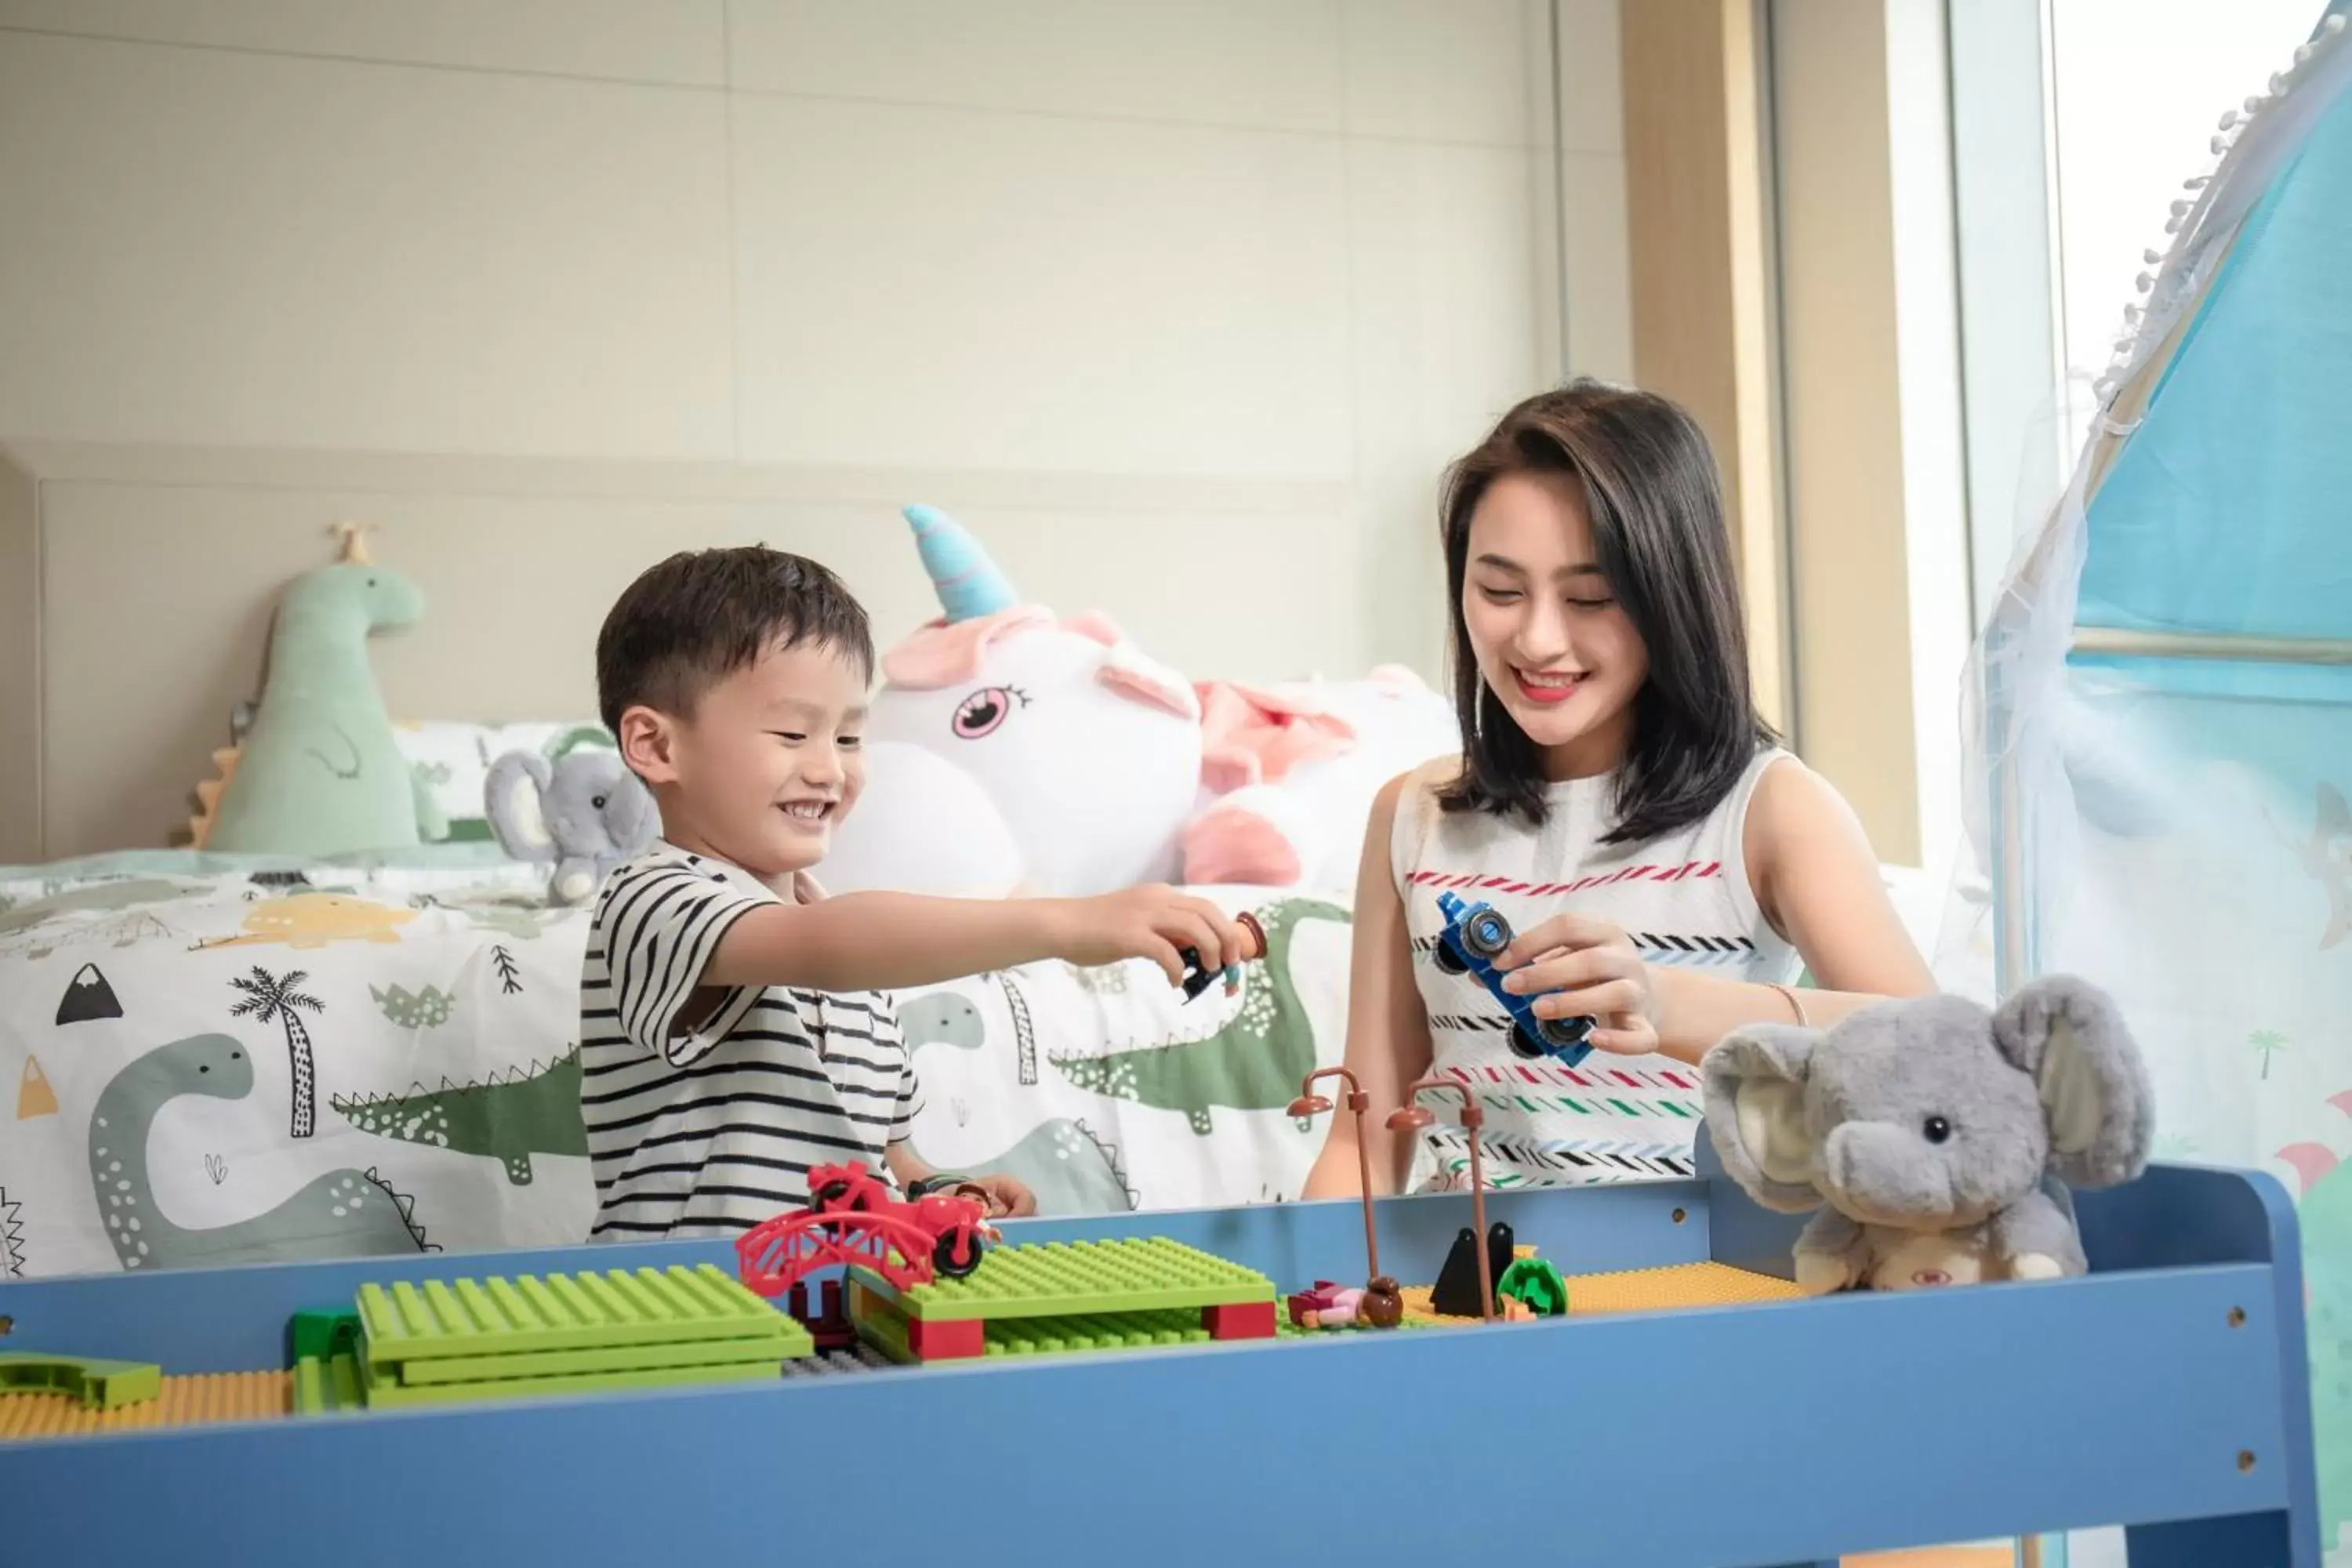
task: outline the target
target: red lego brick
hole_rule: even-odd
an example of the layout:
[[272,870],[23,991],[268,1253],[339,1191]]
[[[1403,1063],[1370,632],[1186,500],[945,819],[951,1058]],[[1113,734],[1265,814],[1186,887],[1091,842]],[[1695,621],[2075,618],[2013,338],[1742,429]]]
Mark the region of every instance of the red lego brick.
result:
[[791,1286],[788,1299],[790,1314],[808,1329],[817,1350],[846,1348],[856,1343],[856,1331],[844,1310],[841,1279],[828,1278],[821,1282],[821,1310],[813,1315],[808,1305],[806,1281],[796,1281]]
[[[910,1318],[907,1322],[908,1347],[914,1359],[927,1363],[951,1359],[978,1358],[984,1354],[985,1321],[978,1318],[931,1321]],[[1274,1332],[1270,1319],[1266,1333]]]
[[1208,1306],[1202,1309],[1202,1322],[1213,1340],[1274,1338],[1277,1331],[1276,1304],[1271,1300]]

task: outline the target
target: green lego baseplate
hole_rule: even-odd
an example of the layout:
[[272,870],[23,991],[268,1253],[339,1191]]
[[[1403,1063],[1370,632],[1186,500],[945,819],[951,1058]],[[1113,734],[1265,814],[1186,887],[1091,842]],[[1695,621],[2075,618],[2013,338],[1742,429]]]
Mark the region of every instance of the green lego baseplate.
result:
[[75,1396],[85,1409],[108,1410],[158,1398],[162,1391],[162,1370],[157,1364],[47,1354],[35,1352],[0,1352],[0,1393],[55,1392]]
[[646,1345],[677,1346],[691,1342],[733,1342],[745,1350],[776,1347],[779,1356],[804,1353],[812,1347],[806,1331],[712,1264],[539,1276],[362,1286],[357,1297],[368,1360],[378,1365],[496,1358],[503,1365],[522,1352],[602,1351]]
[[[1359,1320],[1335,1324],[1309,1327],[1294,1323],[1286,1310],[1277,1317],[1276,1338],[1282,1340],[1307,1340],[1326,1339],[1348,1333],[1385,1333],[1392,1330],[1376,1328]],[[1437,1320],[1408,1314],[1391,1329],[1412,1330],[1446,1326]]]
[[1275,1299],[1274,1283],[1258,1272],[1166,1237],[997,1246],[990,1249],[975,1272],[961,1279],[938,1279],[900,1290],[866,1267],[852,1268],[852,1278],[876,1297],[896,1304],[907,1316],[931,1323],[983,1318],[993,1327],[1007,1319],[1063,1319],[1246,1303]]
[[713,1265],[441,1280],[361,1287],[355,1319],[331,1312],[300,1313],[289,1328],[296,1349],[296,1405],[308,1411],[778,1377],[783,1363],[814,1352],[809,1331]]
[[[1122,1312],[991,1320],[982,1326],[984,1358],[1049,1355],[1213,1342],[1198,1309],[1173,1307]],[[851,1287],[851,1311],[864,1340],[897,1363],[919,1362],[908,1342],[908,1317],[900,1305],[878,1295],[861,1279]]]
[[[1194,1308],[1159,1308],[1136,1311],[989,1321],[983,1327],[985,1358],[1028,1357],[1215,1343]],[[860,1281],[852,1289],[853,1315],[864,1339],[893,1362],[918,1363],[908,1343],[907,1313]],[[1359,1321],[1314,1329],[1293,1324],[1285,1312],[1276,1317],[1276,1338],[1285,1341],[1327,1339],[1351,1332],[1382,1332]],[[1397,1327],[1417,1329],[1444,1326],[1434,1319],[1408,1317]]]

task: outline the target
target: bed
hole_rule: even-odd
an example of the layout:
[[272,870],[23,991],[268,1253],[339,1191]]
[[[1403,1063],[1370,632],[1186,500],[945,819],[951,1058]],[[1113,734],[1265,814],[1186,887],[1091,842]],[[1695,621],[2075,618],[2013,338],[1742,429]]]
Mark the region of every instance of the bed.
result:
[[[0,1269],[13,1278],[424,1250],[470,1251],[568,1245],[584,1235],[593,1205],[577,1114],[576,991],[588,914],[545,903],[542,872],[479,842],[313,862],[157,850],[0,870]],[[1144,963],[1084,968],[1050,961],[900,994],[900,1013],[927,1089],[914,1146],[941,1168],[1009,1170],[1029,1183],[1047,1216],[1276,1203],[1295,1196],[1324,1134],[1284,1112],[1301,1074],[1341,1058],[1350,932],[1344,895],[1222,885],[1196,889],[1229,910],[1252,909],[1270,934],[1271,960],[1188,1004]],[[172,1041],[223,1034],[243,1046],[243,1082],[163,1072],[151,1055]],[[1626,1098],[1658,1123],[1696,1124],[1697,1092],[1661,1082]],[[1906,911],[1925,921],[1931,901],[1906,898]]]
[[[545,1247],[583,1237],[593,1205],[577,1109],[576,991],[589,915],[543,901],[541,871],[479,844],[320,863],[156,851],[0,871],[0,1258],[12,1277],[412,1250]],[[1320,1139],[1280,1111],[1303,1071],[1339,1058],[1345,1009],[1349,912],[1343,903],[1286,889],[1202,889],[1226,908],[1256,910],[1274,950],[1234,994],[1216,986],[1188,1005],[1151,965],[1037,963],[899,995],[928,1093],[915,1147],[940,1167],[1010,1170],[1027,1180],[1049,1215],[1276,1201],[1294,1194]],[[246,1047],[235,1081],[166,1070],[152,1055],[170,1041],[220,1033]],[[321,1184],[359,1202],[313,1203]]]

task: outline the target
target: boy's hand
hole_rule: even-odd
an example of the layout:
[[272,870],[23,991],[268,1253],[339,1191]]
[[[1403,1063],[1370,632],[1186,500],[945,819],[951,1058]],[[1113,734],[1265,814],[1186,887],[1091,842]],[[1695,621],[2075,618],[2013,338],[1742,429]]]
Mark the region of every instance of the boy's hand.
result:
[[985,1191],[991,1217],[1019,1217],[1034,1215],[1036,1208],[1034,1194],[1015,1177],[1003,1174],[982,1174],[971,1178],[972,1183]]
[[1181,986],[1187,975],[1182,949],[1194,950],[1204,971],[1213,973],[1255,955],[1239,925],[1214,904],[1155,883],[1092,898],[1064,902],[1058,955],[1079,965],[1104,964],[1139,956],[1159,963],[1173,985]]

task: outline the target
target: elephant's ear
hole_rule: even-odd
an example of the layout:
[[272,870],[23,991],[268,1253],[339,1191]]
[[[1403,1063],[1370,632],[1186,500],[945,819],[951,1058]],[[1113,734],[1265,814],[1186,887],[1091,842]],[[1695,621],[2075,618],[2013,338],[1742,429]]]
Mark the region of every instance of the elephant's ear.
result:
[[1805,1115],[1805,1093],[1811,1057],[1821,1037],[1818,1031],[1784,1025],[1755,1024],[1727,1036],[1701,1059],[1706,1131],[1727,1173],[1759,1204],[1787,1213],[1815,1207],[1822,1199],[1811,1178],[1816,1151]]
[[511,858],[529,861],[554,862],[559,852],[544,816],[541,796],[551,782],[553,770],[545,757],[536,752],[518,750],[502,754],[491,766],[485,785],[485,811],[499,843]]
[[1179,717],[1198,722],[1202,713],[1199,698],[1193,687],[1173,670],[1140,652],[1133,644],[1122,641],[1110,645],[1097,679],[1121,696],[1156,707]]
[[2114,1002],[2103,991],[2076,977],[2056,974],[2021,986],[1993,1017],[1993,1040],[2004,1057],[2035,1080],[2049,1127],[2051,1172],[2071,1186],[2111,1186],[2137,1177],[2149,1158],[2155,1116],[2152,1090],[2143,1058]]

